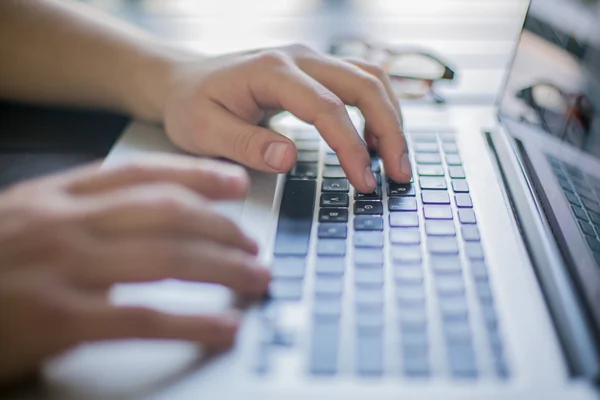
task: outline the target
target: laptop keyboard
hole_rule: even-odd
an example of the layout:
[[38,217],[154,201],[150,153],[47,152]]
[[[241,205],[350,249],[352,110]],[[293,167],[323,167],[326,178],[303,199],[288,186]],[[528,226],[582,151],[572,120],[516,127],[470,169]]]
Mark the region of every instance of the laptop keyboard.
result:
[[[466,379],[477,379],[484,376],[506,379],[509,375],[500,326],[494,303],[494,297],[469,187],[454,134],[416,134],[408,136],[414,174],[413,182],[404,185],[387,180],[379,158],[372,157],[372,167],[378,182],[377,191],[369,194],[357,193],[349,184],[335,154],[315,135],[305,133],[294,137],[299,151],[298,162],[286,178],[275,241],[269,307],[282,303],[302,304],[308,311],[309,327],[299,341],[303,346],[307,373],[320,376],[355,375],[379,376],[400,374],[408,378],[426,379],[438,376]],[[263,374],[270,369],[264,358],[258,368]],[[262,354],[269,351],[269,342],[261,348]]]
[[552,168],[552,170],[565,196],[571,207],[571,211],[584,238],[598,266],[600,266],[600,196],[600,180],[583,172],[578,167],[560,160],[547,154],[547,158]]

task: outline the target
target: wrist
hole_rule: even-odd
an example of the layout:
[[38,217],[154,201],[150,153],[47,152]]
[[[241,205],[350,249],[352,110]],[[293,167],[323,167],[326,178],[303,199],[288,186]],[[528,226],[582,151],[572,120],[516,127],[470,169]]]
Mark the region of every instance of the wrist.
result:
[[200,59],[201,55],[182,49],[167,45],[160,45],[152,44],[151,48],[139,54],[133,68],[132,75],[132,87],[124,94],[127,111],[135,118],[158,123],[163,121],[166,102],[170,96],[177,72],[183,64]]

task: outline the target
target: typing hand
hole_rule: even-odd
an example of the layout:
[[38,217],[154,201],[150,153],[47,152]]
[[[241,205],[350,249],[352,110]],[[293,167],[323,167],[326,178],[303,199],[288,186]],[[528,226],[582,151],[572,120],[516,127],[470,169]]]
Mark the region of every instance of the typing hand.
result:
[[271,110],[287,110],[306,122],[314,124],[330,147],[336,151],[342,166],[351,183],[361,192],[372,192],[376,186],[367,149],[351,122],[343,104],[356,105],[366,118],[365,138],[370,146],[377,149],[384,162],[387,175],[398,182],[406,182],[412,177],[398,104],[393,94],[386,74],[377,67],[358,61],[346,62],[319,54],[301,45],[292,46],[185,62],[180,60],[172,66],[170,84],[158,102],[168,135],[178,146],[195,153],[216,156],[223,156],[259,170],[279,173],[288,171],[296,161],[296,150],[290,140],[275,132],[255,125]]
[[96,167],[89,167],[19,185],[0,193],[0,354],[0,383],[11,381],[33,371],[42,360],[75,344],[97,340],[123,338],[172,338],[201,342],[211,348],[221,348],[232,343],[238,323],[235,315],[207,316],[175,316],[140,307],[112,305],[107,298],[108,289],[114,283],[152,281],[168,278],[219,283],[247,295],[257,295],[266,292],[270,274],[256,262],[257,246],[234,223],[210,210],[209,201],[215,199],[232,199],[242,196],[247,186],[247,179],[242,168],[184,157],[165,157],[146,162],[100,170]]

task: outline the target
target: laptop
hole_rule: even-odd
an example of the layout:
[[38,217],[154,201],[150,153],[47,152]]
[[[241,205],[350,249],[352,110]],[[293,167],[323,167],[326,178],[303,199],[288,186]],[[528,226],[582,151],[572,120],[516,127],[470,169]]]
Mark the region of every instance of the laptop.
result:
[[[218,211],[239,222],[261,245],[261,258],[272,267],[273,279],[266,301],[248,306],[235,348],[223,355],[209,355],[193,343],[136,340],[85,345],[49,363],[45,371],[50,393],[61,398],[244,399],[435,399],[439,398],[538,399],[596,399],[600,397],[600,123],[600,33],[598,8],[588,3],[532,0],[515,52],[514,61],[496,107],[406,105],[403,109],[414,174],[412,184],[390,182],[376,154],[371,162],[379,184],[375,194],[359,194],[349,185],[335,155],[320,138],[316,129],[285,113],[273,118],[270,127],[296,140],[299,161],[289,174],[277,176],[250,171],[252,184],[245,201],[217,204]],[[158,283],[116,286],[111,294],[116,303],[147,305],[175,313],[220,312],[237,300],[229,291],[219,286],[170,280]],[[159,127],[136,122],[128,128],[105,162],[110,165],[159,152],[177,152]],[[358,128],[363,123],[358,112],[349,109]]]

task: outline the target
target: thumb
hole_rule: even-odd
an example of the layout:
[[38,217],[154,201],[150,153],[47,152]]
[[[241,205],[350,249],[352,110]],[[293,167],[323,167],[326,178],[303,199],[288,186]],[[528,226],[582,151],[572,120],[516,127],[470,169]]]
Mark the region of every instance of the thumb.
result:
[[213,103],[204,115],[212,120],[207,122],[203,125],[209,129],[203,132],[202,145],[201,151],[206,154],[224,157],[260,171],[281,173],[289,171],[296,162],[297,155],[295,145],[290,139],[271,130],[248,123],[220,106]]

